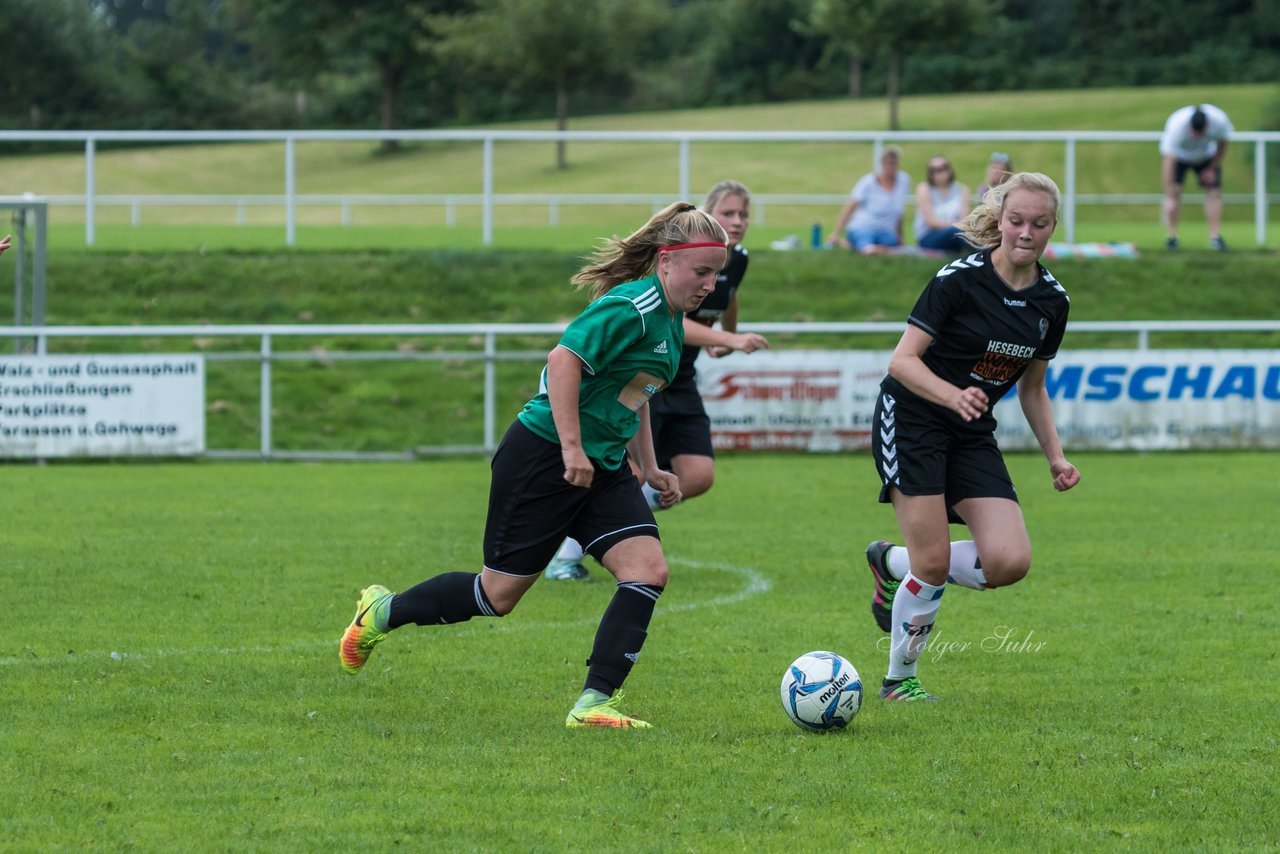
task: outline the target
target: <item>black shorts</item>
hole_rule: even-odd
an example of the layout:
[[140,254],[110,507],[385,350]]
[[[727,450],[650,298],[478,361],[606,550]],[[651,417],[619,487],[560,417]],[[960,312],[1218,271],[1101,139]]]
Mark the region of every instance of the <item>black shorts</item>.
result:
[[1017,495],[992,430],[967,424],[951,413],[913,396],[882,388],[874,410],[872,430],[872,454],[882,482],[879,502],[891,503],[890,489],[895,488],[903,495],[944,495],[951,522],[963,522],[954,514],[953,505],[966,498],[995,497],[1017,501]]
[[491,463],[492,478],[484,538],[484,566],[493,571],[516,576],[530,576],[540,574],[554,556],[566,535],[581,543],[585,552],[599,560],[614,544],[635,536],[659,537],[656,521],[627,462],[614,472],[597,466],[591,488],[575,487],[564,480],[564,464],[560,446],[537,436],[518,420],[513,423],[500,442]]
[[1190,170],[1194,172],[1201,188],[1206,189],[1220,188],[1222,173],[1221,166],[1216,167],[1213,171],[1213,176],[1208,182],[1200,176],[1201,171],[1205,169],[1212,162],[1212,158],[1196,163],[1192,163],[1180,160],[1175,161],[1174,174],[1174,182],[1180,186],[1183,184],[1186,172]]
[[656,460],[660,468],[669,470],[673,457],[684,454],[714,458],[710,421],[695,384],[691,381],[686,388],[681,385],[674,385],[654,396],[650,401],[650,421]]

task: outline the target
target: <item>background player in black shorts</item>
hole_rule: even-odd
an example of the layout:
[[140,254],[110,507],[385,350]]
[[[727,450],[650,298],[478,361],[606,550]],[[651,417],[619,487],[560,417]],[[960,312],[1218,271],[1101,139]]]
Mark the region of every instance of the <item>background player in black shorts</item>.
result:
[[[1046,457],[1055,489],[1065,491],[1079,482],[1079,472],[1063,455],[1045,386],[1046,365],[1056,354],[1065,330],[1070,303],[1065,290],[1038,262],[1056,226],[1060,194],[1054,181],[1039,173],[1018,173],[989,192],[962,225],[970,244],[986,248],[947,264],[927,285],[908,318],[908,325],[892,356],[873,417],[872,453],[882,481],[880,501],[892,503],[906,547],[879,540],[868,547],[866,555],[876,583],[871,606],[879,628],[890,633],[889,668],[879,696],[899,701],[936,700],[920,686],[916,671],[948,582],[980,590],[1014,584],[1028,573],[1032,547],[1015,492],[994,435],[996,424],[990,407],[1017,383],[1018,401]],[[966,524],[974,539],[950,543],[949,520]]]
[[[711,439],[711,427],[697,385],[695,362],[700,350],[705,348],[710,356],[719,357],[735,350],[750,353],[769,346],[764,336],[754,333],[737,334],[739,310],[738,290],[745,276],[749,258],[742,241],[749,225],[750,193],[740,182],[725,180],[712,187],[702,206],[727,230],[730,258],[717,278],[716,288],[698,308],[686,314],[684,346],[676,379],[650,402],[650,417],[656,454],[662,466],[675,473],[680,479],[683,501],[706,493],[714,483],[714,452]],[[644,492],[654,508],[662,507],[655,492],[649,488]]]
[[1211,248],[1221,251],[1227,248],[1220,232],[1223,205],[1221,192],[1222,164],[1233,127],[1225,112],[1210,103],[1183,107],[1170,115],[1166,122],[1159,145],[1162,162],[1162,180],[1166,194],[1162,211],[1168,234],[1165,247],[1173,251],[1179,247],[1178,230],[1181,189],[1187,171],[1193,171],[1204,194],[1204,206]]
[[[764,336],[754,333],[737,334],[738,312],[738,291],[747,270],[748,254],[741,242],[749,226],[750,196],[748,189],[738,181],[724,180],[711,187],[702,206],[727,230],[730,258],[717,277],[716,288],[697,309],[684,315],[685,342],[675,380],[650,401],[650,420],[659,466],[678,475],[683,501],[709,491],[714,481],[714,456],[710,423],[697,388],[695,360],[703,347],[715,358],[736,350],[749,353],[769,346]],[[591,576],[582,564],[583,551],[578,541],[567,538],[547,568],[546,577],[553,580],[586,580]],[[641,487],[654,510],[664,507],[656,490],[646,484]],[[720,329],[713,328],[718,321]]]
[[683,314],[696,308],[711,291],[726,260],[726,233],[713,217],[684,202],[670,205],[628,238],[607,240],[572,281],[591,290],[593,301],[568,327],[548,358],[537,395],[525,405],[494,454],[482,573],[445,572],[397,594],[377,584],[363,589],[355,617],[340,642],[340,660],[344,671],[355,675],[390,631],[405,624],[440,625],[508,614],[538,578],[566,534],[580,540],[617,580],[617,589],[598,626],[582,693],[565,720],[568,727],[648,727],[618,709],[623,683],[640,653],[657,600],[667,584],[668,571],[654,518],[630,469],[629,454],[647,482],[669,502],[680,499],[678,479],[656,465],[648,421],[648,400],[674,378],[683,341]]

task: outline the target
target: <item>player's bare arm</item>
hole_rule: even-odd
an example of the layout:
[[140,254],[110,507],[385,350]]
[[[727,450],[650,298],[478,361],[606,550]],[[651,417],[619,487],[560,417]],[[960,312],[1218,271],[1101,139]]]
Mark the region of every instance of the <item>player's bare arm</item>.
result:
[[578,356],[566,348],[557,345],[548,356],[548,395],[565,465],[564,479],[572,485],[586,488],[592,484],[594,469],[582,446],[579,416],[579,395],[582,378],[582,363]]

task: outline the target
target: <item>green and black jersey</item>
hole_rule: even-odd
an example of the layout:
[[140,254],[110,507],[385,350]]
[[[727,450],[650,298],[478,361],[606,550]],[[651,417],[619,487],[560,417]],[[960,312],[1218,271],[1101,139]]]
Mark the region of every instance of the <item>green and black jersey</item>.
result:
[[[684,342],[683,313],[672,316],[656,274],[645,279],[618,285],[591,303],[566,329],[559,344],[577,355],[584,365],[579,395],[579,418],[583,448],[588,457],[606,469],[617,470],[623,462],[626,446],[639,428],[638,412],[653,395],[673,381]],[[529,401],[517,418],[531,431],[547,440],[559,443],[547,391],[548,372],[544,366],[539,394]]]

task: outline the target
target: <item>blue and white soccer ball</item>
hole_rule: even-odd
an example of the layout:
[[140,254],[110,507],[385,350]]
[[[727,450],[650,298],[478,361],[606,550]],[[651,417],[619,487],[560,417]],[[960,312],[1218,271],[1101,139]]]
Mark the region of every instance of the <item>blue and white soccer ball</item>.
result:
[[819,731],[845,728],[855,717],[861,708],[863,688],[859,675],[850,662],[838,654],[827,651],[811,651],[797,658],[786,670],[781,680],[781,699],[783,707],[793,722],[802,728]]

